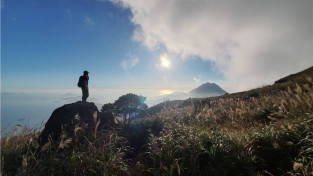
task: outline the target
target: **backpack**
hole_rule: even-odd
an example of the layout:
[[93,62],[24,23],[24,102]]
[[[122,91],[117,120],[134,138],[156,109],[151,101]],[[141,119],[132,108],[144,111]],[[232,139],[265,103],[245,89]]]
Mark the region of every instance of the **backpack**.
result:
[[77,86],[81,88],[83,85],[82,75],[79,79],[78,84],[77,82]]

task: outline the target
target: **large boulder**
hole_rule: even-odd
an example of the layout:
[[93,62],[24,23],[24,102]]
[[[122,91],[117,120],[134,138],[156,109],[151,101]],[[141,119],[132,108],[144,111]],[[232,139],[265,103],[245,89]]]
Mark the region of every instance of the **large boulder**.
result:
[[114,120],[112,112],[107,112],[101,113],[98,109],[94,103],[84,102],[79,101],[75,103],[65,105],[54,110],[51,116],[45,125],[45,127],[39,137],[38,141],[41,146],[49,141],[59,141],[61,135],[65,133],[69,137],[73,137],[77,130],[82,128],[88,132],[94,133],[97,130],[108,128],[114,124]]

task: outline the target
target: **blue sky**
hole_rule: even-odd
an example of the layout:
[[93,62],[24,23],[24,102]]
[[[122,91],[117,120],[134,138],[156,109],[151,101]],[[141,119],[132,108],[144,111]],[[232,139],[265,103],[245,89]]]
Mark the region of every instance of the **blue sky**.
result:
[[150,50],[141,43],[132,38],[137,25],[131,22],[132,14],[130,10],[108,1],[66,0],[47,1],[31,0],[26,1],[15,0],[3,1],[2,14],[2,91],[8,91],[15,89],[75,88],[77,80],[85,69],[90,70],[90,84],[96,88],[107,87],[120,87],[125,88],[129,87],[150,88],[168,88],[180,86],[191,88],[200,84],[192,79],[200,74],[203,79],[221,79],[223,75],[211,70],[213,63],[195,58],[186,60],[172,59],[170,68],[160,68],[156,66],[160,63],[159,56],[167,52],[163,49]]

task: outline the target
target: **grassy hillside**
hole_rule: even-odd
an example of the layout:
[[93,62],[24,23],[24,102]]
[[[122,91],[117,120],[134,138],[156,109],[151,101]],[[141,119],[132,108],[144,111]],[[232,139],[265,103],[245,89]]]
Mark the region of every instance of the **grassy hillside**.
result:
[[286,77],[280,79],[275,82],[275,84],[277,84],[289,82],[293,81],[302,82],[300,83],[307,81],[305,80],[307,76],[312,76],[313,74],[313,66],[309,68],[300,72],[293,74],[290,75]]
[[70,139],[64,134],[61,138],[61,142],[54,144],[49,143],[43,147],[41,152],[36,153],[38,132],[34,129],[26,129],[19,134],[1,139],[1,175],[157,175],[241,175],[313,175],[313,81],[312,75],[303,75],[297,78],[254,90],[212,98],[170,102],[165,106],[160,105],[153,107],[148,116],[132,123],[131,125],[91,134],[85,133],[83,128],[77,128],[77,140]]

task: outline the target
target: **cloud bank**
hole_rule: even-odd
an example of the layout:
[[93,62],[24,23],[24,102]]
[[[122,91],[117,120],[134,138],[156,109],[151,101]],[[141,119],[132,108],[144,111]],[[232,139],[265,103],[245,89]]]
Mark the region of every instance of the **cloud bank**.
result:
[[264,84],[270,84],[277,79],[281,77],[301,70],[313,65],[313,0],[262,0],[233,0],[229,1],[223,0],[218,1],[214,0],[151,0],[147,1],[129,0],[110,0],[126,8],[129,8],[132,13],[131,20],[137,27],[133,35],[134,39],[142,43],[151,50],[156,50],[161,46],[171,53],[177,54],[182,58],[188,58],[188,56],[198,56],[204,60],[213,61],[217,70],[221,72],[225,78],[224,86],[228,86],[231,91],[236,91],[248,89]]

